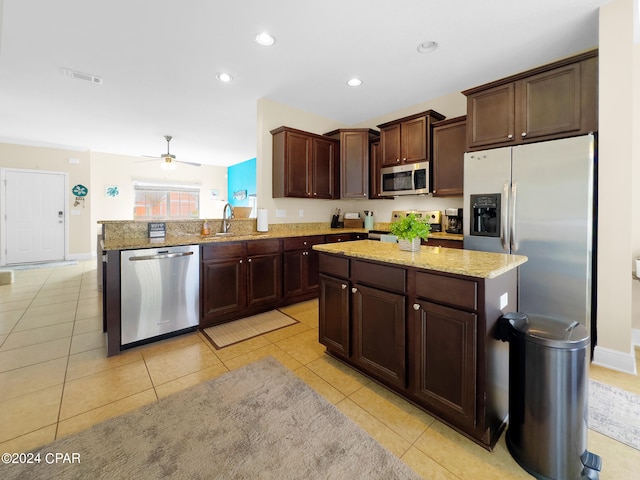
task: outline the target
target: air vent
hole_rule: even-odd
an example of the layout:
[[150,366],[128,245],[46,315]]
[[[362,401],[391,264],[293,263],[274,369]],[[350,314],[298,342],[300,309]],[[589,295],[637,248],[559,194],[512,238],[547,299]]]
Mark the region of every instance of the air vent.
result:
[[64,68],[60,68],[61,73],[72,78],[87,81],[99,85],[103,85],[103,78],[98,76],[69,69]]

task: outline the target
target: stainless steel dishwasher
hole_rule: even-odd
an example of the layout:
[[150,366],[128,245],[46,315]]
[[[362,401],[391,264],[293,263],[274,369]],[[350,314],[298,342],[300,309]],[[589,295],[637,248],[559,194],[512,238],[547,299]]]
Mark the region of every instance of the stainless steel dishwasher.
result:
[[196,245],[121,251],[121,346],[134,346],[158,337],[162,338],[189,330],[194,330],[199,323],[199,247]]

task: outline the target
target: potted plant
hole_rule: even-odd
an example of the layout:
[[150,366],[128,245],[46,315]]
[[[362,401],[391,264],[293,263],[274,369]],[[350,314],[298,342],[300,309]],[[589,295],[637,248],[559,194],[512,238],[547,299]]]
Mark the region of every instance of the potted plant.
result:
[[426,241],[431,229],[430,225],[426,219],[418,218],[413,212],[398,221],[392,223],[390,227],[390,233],[398,237],[398,242],[400,250],[413,251],[419,251],[422,238]]

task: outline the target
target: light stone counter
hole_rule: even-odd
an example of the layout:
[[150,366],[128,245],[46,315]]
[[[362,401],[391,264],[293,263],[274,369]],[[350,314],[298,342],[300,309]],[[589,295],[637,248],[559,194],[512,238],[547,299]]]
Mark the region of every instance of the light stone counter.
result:
[[[166,220],[167,236],[163,238],[151,241],[148,237],[147,227],[148,221],[103,221],[97,222],[103,226],[103,250],[119,250],[151,248],[210,243],[304,236],[358,233],[365,233],[369,231],[362,228],[330,228],[329,223],[315,222],[306,223],[270,224],[268,232],[256,232],[256,219],[231,219],[231,235],[217,235],[213,233],[207,236],[199,235],[204,220]],[[462,241],[463,236],[441,232],[430,233],[430,238]],[[222,228],[220,219],[208,220],[212,232],[219,232]],[[375,224],[374,228],[388,230],[388,224]]]
[[312,247],[317,251],[376,261],[468,276],[492,279],[527,262],[526,256],[437,247],[422,246],[419,252],[410,252],[399,250],[398,244],[368,240],[355,241],[320,245]]

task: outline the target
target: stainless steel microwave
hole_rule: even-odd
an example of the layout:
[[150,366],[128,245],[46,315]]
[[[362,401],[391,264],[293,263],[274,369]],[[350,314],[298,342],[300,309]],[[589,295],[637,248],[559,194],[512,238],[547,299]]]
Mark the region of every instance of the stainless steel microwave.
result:
[[386,196],[415,195],[429,194],[429,162],[420,162],[418,163],[408,164],[381,168],[381,195]]

